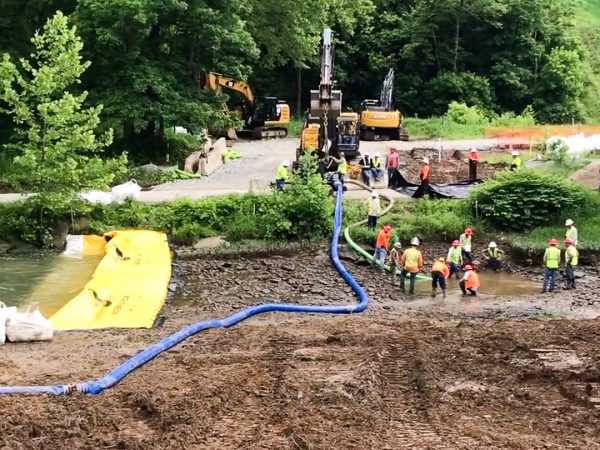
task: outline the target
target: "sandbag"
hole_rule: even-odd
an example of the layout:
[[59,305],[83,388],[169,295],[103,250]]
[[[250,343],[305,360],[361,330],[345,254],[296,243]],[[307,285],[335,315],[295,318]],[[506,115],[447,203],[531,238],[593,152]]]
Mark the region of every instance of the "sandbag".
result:
[[140,193],[142,189],[138,184],[136,180],[133,179],[128,182],[120,185],[114,186],[111,190],[114,203],[120,204],[129,199],[139,201],[140,197]]
[[38,309],[33,312],[28,311],[24,313],[17,312],[15,307],[15,311],[10,312],[6,321],[6,338],[11,342],[44,341],[52,340],[53,336],[53,327],[51,323],[48,319],[44,318]]

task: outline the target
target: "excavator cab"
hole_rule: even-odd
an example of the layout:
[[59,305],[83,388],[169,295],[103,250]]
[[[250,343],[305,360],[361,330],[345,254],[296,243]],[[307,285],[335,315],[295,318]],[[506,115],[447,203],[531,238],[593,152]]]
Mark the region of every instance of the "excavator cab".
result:
[[347,157],[351,158],[359,155],[359,117],[357,113],[351,112],[345,112],[340,114],[337,120],[337,148],[338,152],[343,152]]

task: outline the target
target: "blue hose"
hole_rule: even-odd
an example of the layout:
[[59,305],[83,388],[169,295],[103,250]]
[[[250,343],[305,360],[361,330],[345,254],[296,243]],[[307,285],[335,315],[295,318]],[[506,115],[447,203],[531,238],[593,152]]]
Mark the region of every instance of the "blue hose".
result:
[[363,312],[368,306],[369,300],[365,291],[340,262],[338,247],[342,225],[342,203],[343,191],[342,187],[338,185],[334,221],[334,226],[330,252],[332,262],[335,268],[343,278],[352,288],[358,296],[359,300],[358,304],[338,306],[329,306],[282,304],[264,304],[247,308],[220,320],[207,320],[189,326],[175,333],[156,343],[129,359],[100,379],[83,383],[41,386],[30,386],[0,387],[0,394],[47,394],[62,395],[71,393],[76,391],[89,394],[97,395],[119,383],[128,375],[163,352],[168,350],[190,337],[206,329],[224,327],[230,327],[252,316],[272,311],[303,313],[349,314]]

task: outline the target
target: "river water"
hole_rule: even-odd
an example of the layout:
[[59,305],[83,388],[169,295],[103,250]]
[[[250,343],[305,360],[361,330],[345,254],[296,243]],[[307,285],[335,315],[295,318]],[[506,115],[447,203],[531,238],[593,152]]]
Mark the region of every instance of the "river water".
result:
[[37,306],[45,317],[49,317],[80,292],[93,274],[102,256],[88,256],[81,258],[73,258],[60,255],[44,255],[42,256],[30,256],[4,257],[0,258],[0,300],[10,306],[15,305],[24,308],[28,306]]

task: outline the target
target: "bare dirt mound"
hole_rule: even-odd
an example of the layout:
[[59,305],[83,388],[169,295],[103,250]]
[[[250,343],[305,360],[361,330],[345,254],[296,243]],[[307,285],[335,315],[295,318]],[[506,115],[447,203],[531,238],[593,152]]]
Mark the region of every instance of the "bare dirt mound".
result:
[[585,186],[595,190],[599,188],[600,182],[600,159],[592,162],[585,167],[573,173],[570,177],[573,180]]

